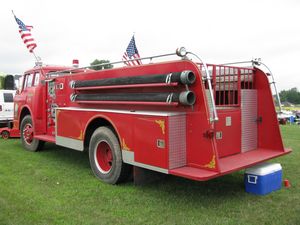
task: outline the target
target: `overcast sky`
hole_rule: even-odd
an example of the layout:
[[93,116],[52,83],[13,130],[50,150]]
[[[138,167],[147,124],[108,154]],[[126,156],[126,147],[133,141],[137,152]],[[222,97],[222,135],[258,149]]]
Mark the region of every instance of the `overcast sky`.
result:
[[35,26],[32,32],[38,46],[35,51],[42,59],[43,63],[59,65],[71,65],[72,59],[80,59],[80,66],[86,66],[95,59],[106,59],[119,62],[134,32],[137,46],[141,57],[173,52],[178,46],[185,46],[188,50],[200,55],[208,63],[219,63],[248,60],[259,57],[269,66],[275,76],[279,90],[295,87],[300,88],[300,1],[296,0],[222,0],[170,0],[153,0],[149,1],[137,0],[120,0],[94,1],[90,0],[78,1],[49,0],[39,1],[29,0],[23,1],[11,0],[1,2],[0,15],[1,34],[0,39],[0,72],[11,74],[20,74],[34,65],[34,58],[28,51],[22,41],[18,32],[18,27],[12,15],[11,10],[27,25]]

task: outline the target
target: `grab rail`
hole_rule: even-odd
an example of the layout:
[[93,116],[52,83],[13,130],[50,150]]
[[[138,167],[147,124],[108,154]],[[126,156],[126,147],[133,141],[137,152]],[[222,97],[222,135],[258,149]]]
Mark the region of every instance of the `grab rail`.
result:
[[236,62],[221,64],[222,65],[228,65],[239,64],[252,63],[253,67],[257,67],[257,68],[261,65],[263,65],[269,72],[271,76],[272,80],[273,81],[269,84],[273,84],[276,96],[277,99],[280,112],[282,112],[281,102],[279,94],[277,88],[275,80],[273,74],[270,69],[265,63],[261,62],[261,60],[260,58],[256,58],[251,60],[245,61]]
[[282,112],[281,102],[279,94],[277,90],[277,88],[275,80],[273,74],[267,65],[260,61],[262,60],[259,59],[256,59],[252,60],[253,67],[254,66],[258,66],[263,65],[269,72],[272,78],[272,82],[269,84],[273,84],[275,92],[279,107],[280,112]]
[[[212,117],[210,113],[210,122],[215,122],[219,120],[218,115],[217,117],[217,112],[214,99],[213,90],[211,82],[212,79],[209,73],[206,63],[197,55],[191,52],[187,52],[185,48],[181,47],[182,48],[177,48],[175,53],[164,54],[160,55],[153,56],[140,58],[140,60],[142,60],[149,59],[150,61],[155,58],[159,58],[164,57],[177,55],[178,56],[183,58],[181,59],[187,59],[185,55],[189,54],[197,58],[203,66],[206,74],[205,79],[208,83],[209,92],[210,98],[208,98],[212,107],[212,111],[213,115]],[[79,70],[83,70],[91,68],[98,66],[102,66],[118,64],[122,63],[127,62],[135,61],[137,59],[130,59],[128,60],[117,61],[115,62],[103,63],[77,68],[52,72],[48,73],[47,76],[50,77],[53,75],[57,75],[61,73],[71,73]]]
[[207,80],[209,92],[210,98],[207,99],[210,100],[210,103],[212,107],[213,116],[211,117],[210,115],[210,122],[217,122],[219,119],[217,113],[215,102],[215,99],[213,94],[213,90],[211,82],[212,79],[209,73],[209,71],[207,67],[207,65],[200,57],[195,54],[191,52],[187,52],[187,54],[190,54],[196,57],[200,62],[203,66],[206,74],[205,79]]
[[[75,71],[87,69],[99,66],[103,66],[119,64],[127,62],[136,61],[136,59],[130,59],[128,60],[124,60],[112,62],[104,63],[97,64],[83,67],[69,69],[67,70],[63,70],[59,71],[51,72],[47,74],[48,76],[60,74],[58,73],[71,73]],[[139,60],[144,60],[149,59],[150,61],[155,58],[157,58],[171,56],[177,55],[177,53],[168,53],[170,54],[165,54],[159,55],[148,57],[139,58]]]

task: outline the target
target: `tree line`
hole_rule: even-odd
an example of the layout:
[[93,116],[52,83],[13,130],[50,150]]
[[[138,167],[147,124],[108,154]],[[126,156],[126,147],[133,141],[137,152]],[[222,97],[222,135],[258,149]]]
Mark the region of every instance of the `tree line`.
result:
[[111,62],[108,60],[103,60],[105,59],[100,60],[96,59],[94,61],[90,63],[91,69],[98,70],[109,69],[113,68],[113,65],[109,63]]
[[284,101],[289,102],[295,104],[300,104],[300,93],[296,87],[295,87],[293,88],[292,88],[288,90],[283,90],[279,92],[279,97],[280,95],[281,102],[286,102]]

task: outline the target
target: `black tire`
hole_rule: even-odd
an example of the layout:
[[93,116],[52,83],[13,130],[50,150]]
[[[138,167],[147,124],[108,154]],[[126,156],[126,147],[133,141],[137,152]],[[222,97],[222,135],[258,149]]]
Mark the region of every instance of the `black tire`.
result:
[[[28,136],[26,132],[26,129],[31,126],[31,129],[34,130],[34,129],[31,116],[29,115],[28,115],[24,117],[21,123],[20,129],[21,133],[21,141],[24,148],[29,151],[34,152],[41,150],[43,147],[45,142],[34,138],[33,137],[29,140]],[[32,134],[33,136],[33,132],[32,130]]]
[[10,133],[9,132],[5,130],[6,131],[2,131],[1,135],[3,139],[9,139],[10,135]]
[[130,172],[131,166],[123,162],[122,157],[120,146],[118,139],[111,129],[107,127],[101,127],[96,129],[93,134],[90,141],[89,148],[89,157],[91,168],[95,176],[99,179],[107,183],[112,184],[116,184],[126,180]]

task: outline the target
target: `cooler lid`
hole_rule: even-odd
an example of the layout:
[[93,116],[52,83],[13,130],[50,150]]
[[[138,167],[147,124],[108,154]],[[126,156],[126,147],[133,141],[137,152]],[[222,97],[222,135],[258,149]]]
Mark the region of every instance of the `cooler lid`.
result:
[[246,169],[245,173],[250,174],[263,176],[264,175],[276,172],[282,170],[282,168],[280,164],[278,163],[260,163],[262,164],[257,164],[257,165],[250,168]]

